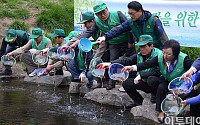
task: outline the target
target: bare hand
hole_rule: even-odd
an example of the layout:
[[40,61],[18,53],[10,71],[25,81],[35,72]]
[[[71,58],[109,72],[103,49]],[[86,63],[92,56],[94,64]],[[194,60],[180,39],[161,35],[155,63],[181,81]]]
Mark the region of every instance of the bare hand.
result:
[[188,81],[188,77],[189,79],[190,77],[193,73],[194,72],[190,69],[182,75],[179,80],[182,80],[180,79],[184,78],[184,81],[187,82]]
[[126,71],[130,72],[133,71],[133,66],[126,66],[120,71],[123,72],[128,72]]
[[6,58],[10,59],[13,54],[11,53],[7,53]]

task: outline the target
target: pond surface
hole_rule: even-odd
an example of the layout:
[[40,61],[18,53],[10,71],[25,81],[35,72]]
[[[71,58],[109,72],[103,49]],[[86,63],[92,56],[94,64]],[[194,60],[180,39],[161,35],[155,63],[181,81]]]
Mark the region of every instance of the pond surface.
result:
[[37,85],[25,83],[21,80],[14,80],[10,81],[1,81],[0,84],[0,125],[132,125],[136,124],[143,125],[147,125],[145,124],[151,125],[156,124],[150,120],[145,119],[140,117],[133,117],[130,111],[120,112],[123,111],[123,107],[107,106],[103,106],[93,102],[85,100],[82,95],[74,95],[68,94],[68,87],[57,87],[54,92],[54,87],[45,86],[41,86],[37,87]]

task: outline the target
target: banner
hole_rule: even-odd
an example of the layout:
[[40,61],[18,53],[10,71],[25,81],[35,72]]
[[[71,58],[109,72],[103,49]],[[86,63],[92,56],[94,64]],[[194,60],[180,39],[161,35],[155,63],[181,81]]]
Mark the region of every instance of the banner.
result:
[[[153,14],[153,13],[157,14],[157,15],[162,22],[165,30],[169,38],[169,39],[173,39],[178,40],[181,46],[194,47],[200,47],[200,7],[200,1],[171,1],[155,0],[152,2],[153,1],[143,0],[138,1],[142,4],[144,10],[148,10],[149,11]],[[80,25],[76,24],[81,20],[81,13],[85,11],[93,11],[93,6],[97,4],[98,3],[102,2],[106,3],[109,10],[112,11],[122,11],[126,16],[130,16],[128,14],[128,8],[127,6],[130,1],[131,0],[75,0],[74,3],[74,29],[77,30],[82,30],[84,29],[84,25]]]

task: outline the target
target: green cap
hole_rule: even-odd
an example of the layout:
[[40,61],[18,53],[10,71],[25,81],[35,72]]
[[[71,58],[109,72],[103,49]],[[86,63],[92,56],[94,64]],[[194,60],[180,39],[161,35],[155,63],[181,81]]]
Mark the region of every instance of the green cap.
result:
[[12,29],[9,29],[6,34],[5,41],[8,42],[13,42],[13,41],[16,36],[16,30]]
[[50,37],[65,36],[65,33],[63,29],[55,29],[54,33],[53,34],[49,34]]
[[94,15],[94,13],[90,11],[82,13],[82,20],[77,24],[82,24],[86,22],[95,18]]
[[141,46],[145,45],[150,42],[153,42],[153,37],[152,39],[151,35],[142,35],[139,37],[139,41],[136,45],[135,43],[136,46]]
[[35,28],[32,30],[32,34],[30,36],[31,40],[32,39],[38,38],[41,34],[42,36],[42,30],[39,28]]
[[78,35],[79,31],[71,31],[68,36],[63,39],[68,40],[69,40],[74,37]]
[[104,3],[100,3],[98,4],[93,7],[94,13],[97,13],[107,8],[107,5]]

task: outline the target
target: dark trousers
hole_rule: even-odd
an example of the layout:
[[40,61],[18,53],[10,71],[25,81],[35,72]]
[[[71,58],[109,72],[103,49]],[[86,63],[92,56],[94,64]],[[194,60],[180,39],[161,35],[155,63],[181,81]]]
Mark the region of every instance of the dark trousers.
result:
[[128,57],[134,54],[135,54],[136,50],[135,52],[135,47],[128,48],[128,43],[122,43],[120,44],[109,44],[110,54],[110,61],[112,61],[118,59],[119,57],[124,55],[125,53],[127,58]]
[[125,81],[124,81],[122,85],[125,90],[130,97],[136,102],[142,103],[143,99],[143,97],[139,94],[140,93],[136,91],[139,90],[141,90],[147,93],[151,93],[155,95],[156,93],[157,87],[159,83],[158,80],[159,82],[159,78],[155,76],[150,76],[147,80],[147,82],[145,82],[141,81],[139,84],[135,84],[134,82],[134,78],[129,78]]
[[165,79],[165,78],[161,76],[159,80],[159,84],[157,89],[156,100],[156,111],[161,112],[161,105],[162,101],[166,98],[166,96],[168,93],[169,92],[168,87],[169,81]]

